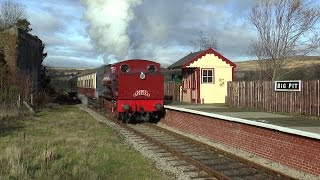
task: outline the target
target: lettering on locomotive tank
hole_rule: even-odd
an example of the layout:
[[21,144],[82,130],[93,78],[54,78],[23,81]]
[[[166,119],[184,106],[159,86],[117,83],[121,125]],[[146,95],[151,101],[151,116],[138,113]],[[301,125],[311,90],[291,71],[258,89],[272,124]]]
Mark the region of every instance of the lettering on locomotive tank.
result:
[[301,91],[301,81],[299,80],[295,81],[275,81],[275,91]]
[[146,90],[136,90],[134,94],[133,93],[133,97],[141,96],[145,96],[150,97],[150,93]]

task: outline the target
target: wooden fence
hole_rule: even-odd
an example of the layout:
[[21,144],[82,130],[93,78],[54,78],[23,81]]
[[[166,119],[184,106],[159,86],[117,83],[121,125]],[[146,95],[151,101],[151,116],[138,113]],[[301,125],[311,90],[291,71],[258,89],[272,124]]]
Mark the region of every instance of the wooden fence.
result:
[[165,82],[164,87],[164,92],[166,101],[167,100],[176,101],[180,101],[180,85],[182,84],[175,82]]
[[239,107],[259,109],[276,112],[281,112],[297,114],[305,115],[320,116],[320,80],[316,80],[312,81],[301,81],[301,91],[295,92],[290,92],[274,91],[274,82],[268,81],[260,81],[238,82],[228,82],[228,93],[226,99],[226,103],[230,106],[235,107]]

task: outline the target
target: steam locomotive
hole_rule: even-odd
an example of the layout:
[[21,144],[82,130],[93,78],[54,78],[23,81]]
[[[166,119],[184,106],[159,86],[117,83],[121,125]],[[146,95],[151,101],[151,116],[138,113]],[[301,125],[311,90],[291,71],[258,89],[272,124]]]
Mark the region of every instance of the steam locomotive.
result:
[[106,110],[111,113],[115,113],[118,117],[118,119],[126,123],[133,121],[153,121],[158,122],[164,113],[163,103],[164,93],[164,78],[160,71],[160,64],[154,61],[138,59],[132,59],[100,67],[91,72],[78,76],[77,81],[78,95],[80,96],[89,98],[101,103]]

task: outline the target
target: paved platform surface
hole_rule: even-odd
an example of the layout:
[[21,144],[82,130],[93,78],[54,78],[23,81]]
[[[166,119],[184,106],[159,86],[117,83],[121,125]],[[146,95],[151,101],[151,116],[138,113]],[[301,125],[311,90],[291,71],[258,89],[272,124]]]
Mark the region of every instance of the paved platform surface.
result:
[[207,104],[193,104],[183,105],[167,104],[170,106],[195,110],[199,111],[212,113],[221,115],[244,119],[269,124],[290,128],[313,133],[320,134],[320,118],[309,118],[302,116],[296,116],[284,115],[275,113],[258,111],[233,108],[229,108],[224,106],[219,106]]

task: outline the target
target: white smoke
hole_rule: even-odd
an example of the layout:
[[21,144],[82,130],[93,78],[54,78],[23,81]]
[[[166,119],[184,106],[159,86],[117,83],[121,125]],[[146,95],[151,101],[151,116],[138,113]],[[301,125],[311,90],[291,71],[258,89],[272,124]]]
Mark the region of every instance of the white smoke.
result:
[[88,29],[87,29],[91,39],[95,46],[103,55],[105,63],[109,63],[111,59],[115,59],[120,60],[124,58],[128,53],[130,45],[130,39],[128,35],[127,30],[129,24],[134,18],[132,8],[138,6],[141,2],[141,0],[81,0],[86,6],[85,18],[88,20],[89,24]]

